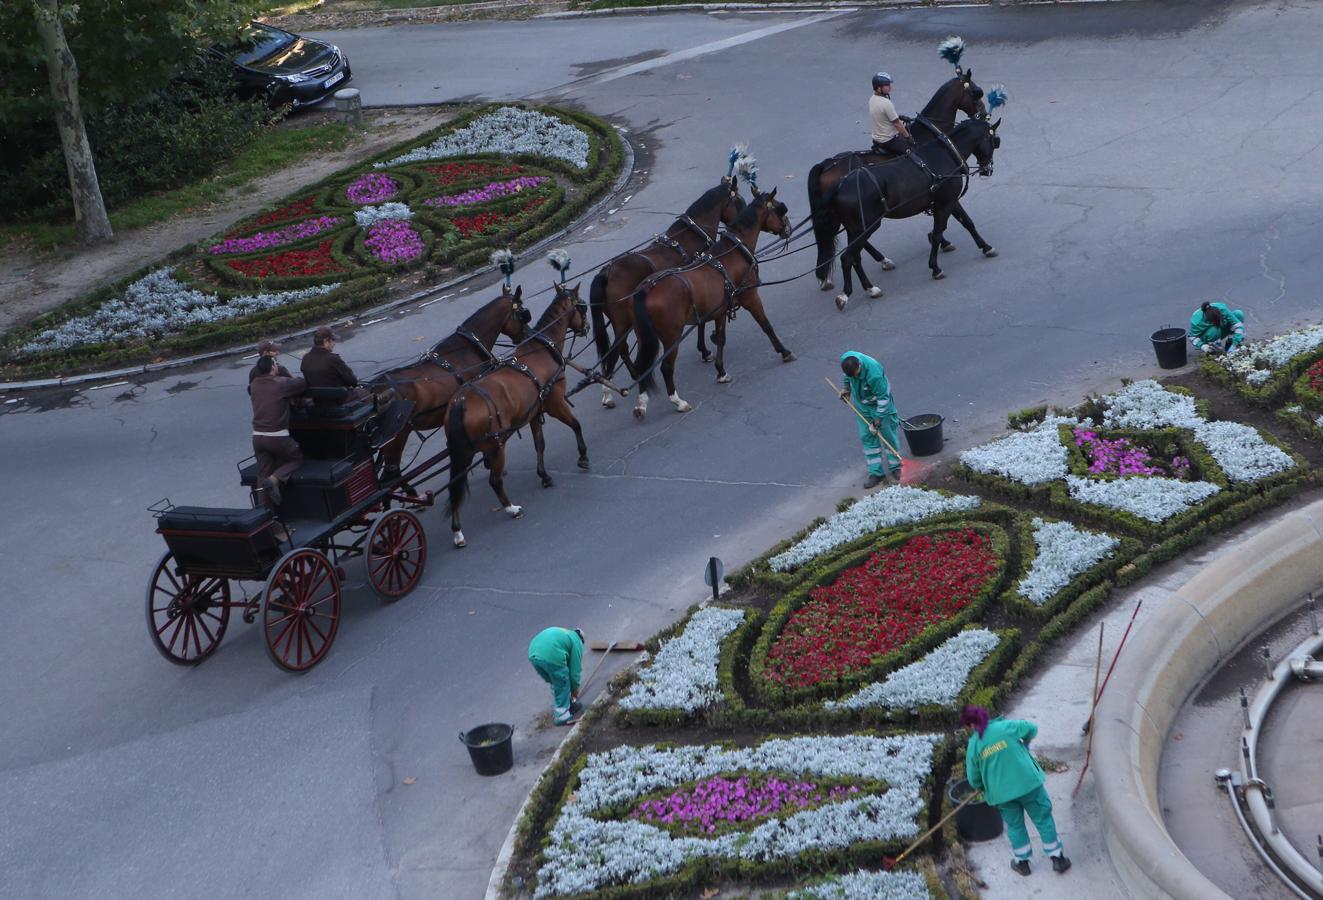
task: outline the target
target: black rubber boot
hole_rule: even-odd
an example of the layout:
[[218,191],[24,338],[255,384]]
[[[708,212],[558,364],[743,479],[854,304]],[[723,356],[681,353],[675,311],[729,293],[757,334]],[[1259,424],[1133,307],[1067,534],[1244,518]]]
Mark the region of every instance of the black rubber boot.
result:
[[1055,873],[1062,874],[1069,870],[1071,866],[1071,861],[1063,855],[1059,856],[1051,857],[1052,866]]
[[1011,867],[1015,872],[1023,876],[1029,876],[1031,872],[1030,864],[1028,860],[1017,860],[1012,862]]
[[875,474],[870,474],[864,484],[864,489],[870,489],[875,487],[883,481],[883,476]]

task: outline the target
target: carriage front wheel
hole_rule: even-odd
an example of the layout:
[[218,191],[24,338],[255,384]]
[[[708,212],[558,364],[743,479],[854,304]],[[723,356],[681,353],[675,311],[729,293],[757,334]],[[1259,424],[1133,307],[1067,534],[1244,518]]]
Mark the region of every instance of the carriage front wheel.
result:
[[230,586],[227,578],[191,576],[178,572],[172,552],[166,552],[156,566],[146,591],[146,616],[154,647],[170,662],[180,665],[197,665],[211,655],[219,645],[227,628],[229,616]]
[[422,525],[416,516],[409,511],[398,509],[385,513],[374,521],[367,536],[364,558],[367,579],[375,591],[384,599],[395,600],[406,595],[415,588],[425,567],[427,555],[426,538]]
[[340,616],[341,589],[334,565],[322,552],[308,548],[300,548],[287,553],[275,566],[266,583],[262,609],[264,643],[269,656],[276,665],[290,672],[306,671],[322,661],[334,640]]

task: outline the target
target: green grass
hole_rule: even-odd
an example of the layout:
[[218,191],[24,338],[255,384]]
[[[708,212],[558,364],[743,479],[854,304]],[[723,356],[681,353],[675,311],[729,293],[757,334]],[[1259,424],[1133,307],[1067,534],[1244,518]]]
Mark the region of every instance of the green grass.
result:
[[[220,201],[231,189],[250,194],[256,190],[250,183],[259,177],[274,172],[315,154],[343,149],[353,139],[354,131],[346,124],[332,123],[302,128],[272,127],[261,130],[248,146],[214,175],[170,191],[144,197],[110,212],[111,227],[118,233],[148,226]],[[29,243],[40,251],[75,242],[73,223],[29,222],[0,226],[0,246],[13,242]]]

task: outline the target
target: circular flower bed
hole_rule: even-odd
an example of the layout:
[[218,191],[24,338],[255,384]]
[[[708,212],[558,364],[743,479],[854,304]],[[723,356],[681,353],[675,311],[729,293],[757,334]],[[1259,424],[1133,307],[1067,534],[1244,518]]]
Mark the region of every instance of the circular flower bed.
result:
[[361,205],[383,203],[396,197],[400,191],[400,183],[381,173],[368,173],[359,177],[349,184],[345,191],[346,198],[350,203]]

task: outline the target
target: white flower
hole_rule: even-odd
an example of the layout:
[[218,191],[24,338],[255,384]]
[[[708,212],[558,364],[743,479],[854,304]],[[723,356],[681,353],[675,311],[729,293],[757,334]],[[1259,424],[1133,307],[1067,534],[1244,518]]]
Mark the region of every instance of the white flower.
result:
[[1298,415],[1302,413],[1303,411],[1302,407],[1298,404],[1291,404],[1284,407],[1284,411],[1289,413]]
[[361,228],[365,228],[384,220],[408,220],[413,218],[413,212],[407,204],[400,202],[389,202],[383,204],[362,207],[355,211],[356,224]]
[[149,274],[129,285],[122,296],[107,301],[92,313],[75,318],[42,332],[20,348],[21,355],[68,349],[86,344],[119,343],[138,338],[158,338],[182,331],[196,324],[219,321],[289,304],[331,292],[341,285],[333,284],[290,291],[255,294],[229,298],[192,289],[176,280],[168,267]]
[[1314,424],[1320,427],[1323,427],[1323,415],[1319,415],[1314,421]]
[[996,634],[985,629],[972,629],[958,633],[919,660],[892,673],[882,682],[874,682],[856,693],[839,701],[828,701],[823,704],[827,709],[860,709],[868,707],[882,707],[915,711],[922,705],[952,705],[966,685],[970,674],[996,647],[1000,639]]
[[531,154],[563,160],[580,169],[587,169],[590,145],[588,136],[584,131],[557,118],[536,111],[510,107],[503,107],[456,130],[443,135],[430,144],[375,166],[379,169],[418,161],[486,153],[509,154]]
[[[759,862],[802,855],[808,851],[840,849],[865,841],[893,841],[918,834],[915,818],[925,807],[920,792],[931,771],[933,748],[943,739],[935,734],[878,737],[855,735],[773,739],[750,748],[623,746],[587,757],[574,796],[562,806],[544,853],[546,861],[538,873],[537,898],[590,892],[609,885],[642,884],[675,871],[694,858],[713,858]],[[831,778],[848,777],[886,782],[888,789],[879,795],[867,794],[762,823],[750,830],[707,837],[677,837],[662,829],[633,819],[602,820],[592,817],[597,810],[624,803],[651,791],[676,787],[685,782],[736,771],[787,772]]]
[[1066,478],[1071,498],[1076,500],[1126,511],[1150,521],[1160,523],[1217,493],[1219,486],[1205,482],[1189,482],[1157,476],[1133,477],[1110,480],[1093,480],[1071,475]]
[[1267,381],[1275,371],[1300,354],[1323,345],[1323,324],[1286,333],[1276,338],[1246,343],[1236,352],[1213,357],[1214,361],[1229,372],[1252,385],[1260,385]]
[[1121,390],[1105,396],[1104,426],[1115,428],[1136,428],[1147,429],[1167,427],[1193,427],[1203,421],[1196,411],[1194,398],[1188,395],[1167,390],[1155,381],[1147,379],[1130,384]]
[[1049,522],[1037,517],[1032,520],[1033,533],[1037,552],[1029,572],[1017,585],[1017,592],[1038,606],[1043,605],[1074,578],[1087,570],[1111,552],[1120,542],[1110,535],[1084,531],[1067,522]]
[[920,873],[912,871],[882,871],[874,872],[862,870],[856,872],[831,878],[823,882],[790,893],[785,900],[927,900],[931,897],[924,877]]
[[882,489],[856,502],[846,510],[836,514],[815,529],[805,538],[787,550],[771,558],[769,565],[774,571],[783,572],[792,570],[832,549],[872,531],[896,525],[917,522],[945,512],[975,508],[979,502],[978,497],[966,496],[946,497],[934,491],[898,485]]
[[1026,485],[1038,485],[1064,477],[1067,472],[1067,449],[1060,439],[1058,427],[1063,424],[1075,424],[1075,420],[1069,417],[1049,416],[1032,430],[1013,433],[990,443],[960,453],[960,461],[976,472],[1003,476]]
[[1202,423],[1194,428],[1196,438],[1206,446],[1228,478],[1235,482],[1253,482],[1293,467],[1295,463],[1287,453],[1266,441],[1256,429],[1236,422],[1219,421]]
[[708,607],[697,612],[686,625],[683,632],[662,646],[650,666],[639,673],[638,680],[618,703],[622,709],[678,709],[688,712],[714,704],[720,700],[717,671],[722,641],[744,620],[745,611],[718,607]]

